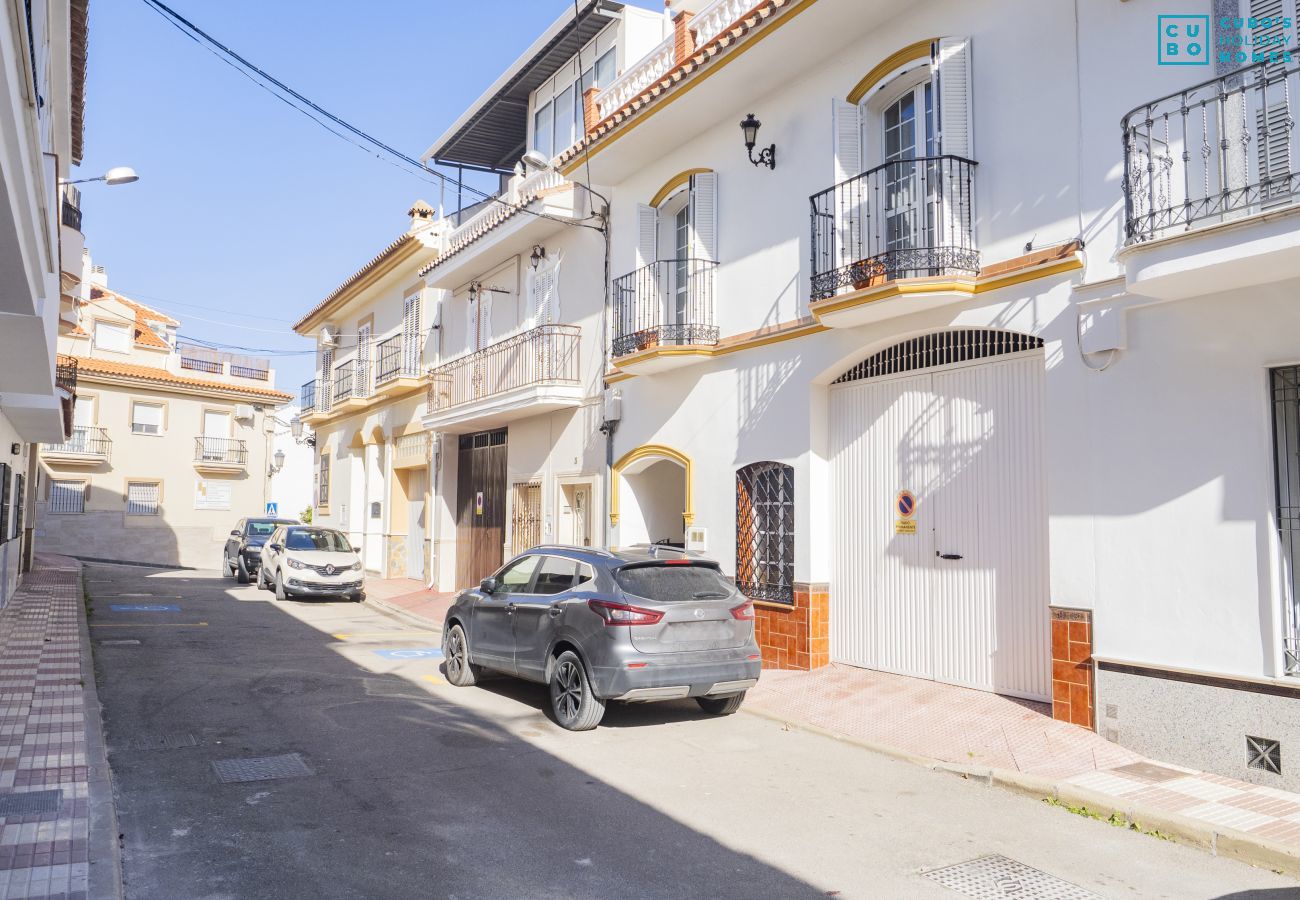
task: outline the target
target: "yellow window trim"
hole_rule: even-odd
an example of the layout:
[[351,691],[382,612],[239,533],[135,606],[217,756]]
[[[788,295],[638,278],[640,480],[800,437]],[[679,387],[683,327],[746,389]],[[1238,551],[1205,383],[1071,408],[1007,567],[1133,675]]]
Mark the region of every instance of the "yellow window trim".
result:
[[870,70],[848,93],[846,98],[848,102],[855,105],[861,102],[870,91],[888,75],[908,62],[921,58],[930,59],[932,44],[938,38],[929,38],[914,43],[900,49],[884,59]]
[[639,460],[655,458],[673,461],[683,466],[685,470],[685,497],[683,515],[684,526],[689,527],[694,523],[693,494],[693,459],[688,455],[667,445],[647,444],[631,450],[617,461],[612,468],[610,489],[609,518],[611,526],[618,526],[620,517],[620,478],[624,469]]
[[688,183],[693,176],[697,174],[710,173],[714,170],[707,168],[691,168],[683,171],[673,176],[658,190],[648,204],[652,207],[657,208],[679,188]]

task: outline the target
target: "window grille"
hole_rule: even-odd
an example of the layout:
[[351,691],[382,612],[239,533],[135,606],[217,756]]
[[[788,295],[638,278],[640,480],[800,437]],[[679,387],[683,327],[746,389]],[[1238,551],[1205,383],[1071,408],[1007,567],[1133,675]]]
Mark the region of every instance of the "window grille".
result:
[[1295,566],[1300,560],[1300,366],[1289,366],[1271,370],[1274,418],[1275,465],[1277,524],[1280,544],[1287,574],[1283,584],[1283,628],[1284,670],[1287,675],[1300,676],[1300,589]]
[[736,585],[749,598],[789,604],[794,604],[794,471],[791,466],[773,462],[758,462],[740,469],[736,477]]
[[127,515],[158,515],[160,485],[155,482],[130,482],[127,486]]
[[536,482],[516,483],[513,487],[514,494],[512,508],[512,545],[514,554],[522,553],[541,543],[541,501],[542,485]]
[[320,457],[319,486],[318,506],[328,507],[329,503],[330,475],[330,456],[326,453],[322,453]]
[[1003,355],[1040,349],[1044,346],[1041,338],[1015,332],[987,329],[964,329],[934,333],[907,340],[887,348],[858,363],[833,382],[837,384]]
[[12,480],[11,473],[11,468],[8,464],[0,463],[0,544],[6,542],[11,539],[11,522],[10,517]]
[[85,483],[80,481],[55,480],[50,482],[50,489],[49,512],[53,514],[79,514],[84,513],[85,496]]

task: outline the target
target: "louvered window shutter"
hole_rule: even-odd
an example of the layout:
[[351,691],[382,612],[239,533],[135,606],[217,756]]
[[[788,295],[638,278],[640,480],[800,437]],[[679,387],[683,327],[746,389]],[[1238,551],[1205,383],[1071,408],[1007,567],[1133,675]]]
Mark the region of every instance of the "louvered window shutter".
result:
[[[1260,200],[1265,206],[1272,200],[1290,197],[1296,127],[1291,104],[1295,102],[1286,89],[1286,78],[1280,74],[1285,62],[1264,66],[1269,83],[1247,93],[1253,94],[1256,166]],[[1294,34],[1297,11],[1296,0],[1243,0],[1243,17],[1257,21],[1258,27],[1248,30],[1253,50],[1262,54],[1274,53],[1281,54],[1284,49],[1295,45]],[[1284,27],[1284,20],[1289,20],[1291,28]]]
[[638,235],[636,268],[641,268],[655,262],[657,258],[658,228],[658,209],[644,204],[638,204],[637,211]]
[[836,185],[856,176],[862,172],[861,123],[860,107],[837,98],[832,101],[834,171],[833,176]]
[[491,343],[492,333],[492,304],[493,294],[489,292],[482,292],[479,297],[478,306],[479,327],[478,331],[479,337],[478,349],[482,349]]
[[479,327],[478,318],[481,293],[471,293],[468,298],[466,323],[467,325],[465,345],[468,353],[476,350],[479,346]]
[[692,175],[690,182],[690,221],[692,232],[692,256],[710,262],[716,262],[718,258],[717,247],[717,177],[715,173],[708,172]]
[[834,172],[833,176],[836,187],[832,213],[835,219],[835,249],[819,247],[819,255],[829,252],[829,258],[818,259],[820,271],[853,263],[862,257],[861,239],[865,197],[865,179],[849,182],[862,172],[862,107],[834,98],[832,102]]
[[404,307],[402,329],[403,336],[402,347],[403,356],[402,361],[404,375],[413,375],[418,373],[421,349],[419,345],[420,315],[420,294],[406,298]]
[[972,88],[970,38],[940,38],[934,66],[939,100],[939,141],[941,154],[973,159]]

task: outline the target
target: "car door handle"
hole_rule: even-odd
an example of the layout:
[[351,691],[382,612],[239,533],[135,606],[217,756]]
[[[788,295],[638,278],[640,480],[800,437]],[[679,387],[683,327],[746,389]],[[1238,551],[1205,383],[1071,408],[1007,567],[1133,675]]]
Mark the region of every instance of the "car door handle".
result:
[[506,604],[504,608],[506,612],[512,614],[516,609],[516,604],[513,602],[511,602]]
[[959,560],[963,558],[962,554],[948,553],[942,553],[936,550],[936,556],[945,560]]
[[558,617],[562,613],[562,609],[559,605],[554,605],[549,608],[548,613],[552,618]]

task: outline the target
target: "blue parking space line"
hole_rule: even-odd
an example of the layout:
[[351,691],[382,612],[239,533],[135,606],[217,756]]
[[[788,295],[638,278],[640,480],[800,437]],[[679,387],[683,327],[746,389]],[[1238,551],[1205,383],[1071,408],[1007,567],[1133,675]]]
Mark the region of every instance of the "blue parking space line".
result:
[[163,604],[115,604],[110,606],[111,610],[117,612],[179,612],[181,608],[177,605]]
[[409,648],[374,650],[373,652],[383,658],[393,660],[400,660],[434,658],[443,658],[443,652],[440,648],[426,647],[424,648]]

